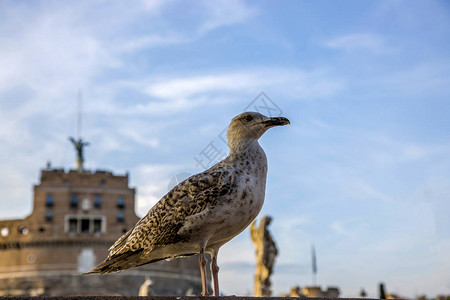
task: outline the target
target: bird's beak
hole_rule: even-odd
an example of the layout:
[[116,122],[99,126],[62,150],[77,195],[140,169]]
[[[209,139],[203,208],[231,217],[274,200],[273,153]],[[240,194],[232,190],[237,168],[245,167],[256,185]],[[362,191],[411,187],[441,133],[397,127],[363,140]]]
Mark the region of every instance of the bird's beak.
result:
[[267,120],[262,122],[265,126],[269,127],[278,126],[282,126],[290,124],[290,122],[287,118],[281,117],[272,117],[274,118],[270,118]]

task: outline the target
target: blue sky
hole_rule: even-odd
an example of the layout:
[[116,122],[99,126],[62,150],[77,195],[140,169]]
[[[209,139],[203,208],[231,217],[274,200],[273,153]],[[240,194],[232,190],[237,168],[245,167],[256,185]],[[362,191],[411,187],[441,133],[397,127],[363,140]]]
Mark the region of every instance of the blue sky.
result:
[[[211,141],[223,152],[228,151],[218,137],[233,116],[241,112],[263,91],[291,121],[291,126],[271,129],[260,139],[269,161],[266,201],[261,214],[270,214],[274,218],[271,229],[279,250],[273,282],[275,294],[287,292],[293,285],[311,285],[310,244],[316,245],[320,285],[339,285],[343,296],[357,296],[363,286],[371,297],[377,297],[377,284],[385,281],[387,291],[410,297],[421,294],[450,293],[450,203],[450,100],[450,7],[447,1],[388,0],[384,1],[126,1],[4,1],[0,3],[0,166],[3,171],[0,177],[0,218],[23,217],[31,211],[32,184],[37,183],[40,170],[49,159],[54,166],[69,168],[74,166],[74,153],[66,137],[76,135],[77,92],[82,89],[83,105],[82,137],[91,142],[85,153],[87,169],[110,169],[118,173],[130,172],[131,184],[137,188],[137,213],[142,216],[166,192],[169,181],[176,174],[202,172],[195,160]],[[243,295],[252,290],[254,252],[247,230],[220,250],[221,283],[224,293]]]

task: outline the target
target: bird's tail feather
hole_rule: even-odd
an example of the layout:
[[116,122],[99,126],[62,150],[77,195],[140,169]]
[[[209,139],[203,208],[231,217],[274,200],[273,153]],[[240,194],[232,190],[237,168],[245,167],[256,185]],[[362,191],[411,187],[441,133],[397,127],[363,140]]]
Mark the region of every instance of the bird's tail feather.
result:
[[83,275],[99,273],[103,274],[106,273],[114,272],[127,269],[131,267],[135,266],[135,264],[130,264],[130,261],[134,261],[138,260],[140,256],[143,249],[140,249],[136,251],[130,251],[108,258],[103,262],[90,271],[80,274]]

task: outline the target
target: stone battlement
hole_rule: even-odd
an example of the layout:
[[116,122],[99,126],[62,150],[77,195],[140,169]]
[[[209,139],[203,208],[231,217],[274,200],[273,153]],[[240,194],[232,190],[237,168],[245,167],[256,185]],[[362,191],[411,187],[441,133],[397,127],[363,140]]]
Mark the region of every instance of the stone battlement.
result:
[[95,187],[97,186],[107,188],[128,188],[128,173],[121,175],[114,174],[110,171],[102,170],[85,170],[81,173],[76,170],[52,169],[43,169],[41,172],[39,187],[53,186],[51,187],[77,186],[75,185],[86,187],[90,186]]

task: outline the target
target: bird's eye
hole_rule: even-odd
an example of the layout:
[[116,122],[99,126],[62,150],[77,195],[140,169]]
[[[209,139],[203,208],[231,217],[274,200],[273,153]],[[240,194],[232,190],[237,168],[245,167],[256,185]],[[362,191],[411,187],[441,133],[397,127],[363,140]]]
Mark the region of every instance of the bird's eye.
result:
[[247,115],[243,118],[246,122],[250,122],[253,118],[251,115]]

